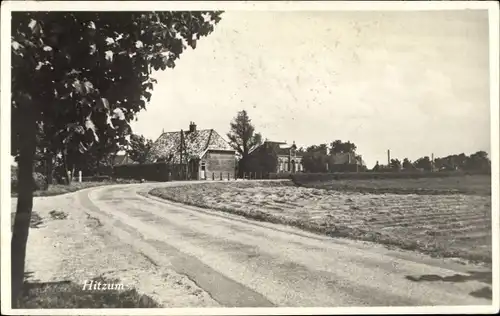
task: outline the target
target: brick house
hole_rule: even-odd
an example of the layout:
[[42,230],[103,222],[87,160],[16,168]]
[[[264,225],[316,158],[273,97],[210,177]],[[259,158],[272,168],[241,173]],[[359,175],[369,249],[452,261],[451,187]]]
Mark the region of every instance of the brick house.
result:
[[302,158],[302,154],[297,152],[297,147],[294,142],[291,146],[285,143],[287,142],[281,142],[266,141],[249,153],[251,163],[249,164],[252,166],[250,171],[260,171],[266,173],[272,173],[289,172],[294,173],[303,171]]
[[222,174],[224,179],[230,178],[234,178],[236,161],[235,156],[235,152],[231,146],[213,129],[208,129],[198,130],[195,123],[191,122],[187,131],[165,132],[154,142],[148,156],[148,162],[152,163],[157,162],[166,162],[173,165],[179,165],[183,167],[186,173],[186,178],[194,180],[210,179],[214,178],[219,179]]

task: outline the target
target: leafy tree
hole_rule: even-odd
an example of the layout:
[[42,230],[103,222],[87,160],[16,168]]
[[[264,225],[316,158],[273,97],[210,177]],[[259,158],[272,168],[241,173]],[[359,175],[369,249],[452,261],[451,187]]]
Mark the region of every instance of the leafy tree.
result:
[[[75,167],[78,171],[82,171],[84,176],[103,175],[112,175],[112,167],[114,163],[114,160],[119,151],[124,149],[125,146],[112,140],[104,139],[103,140],[93,145],[90,150],[87,151],[78,157],[79,158],[75,163]],[[67,170],[63,170],[65,173]]]
[[402,165],[400,160],[398,159],[391,159],[390,164],[390,168],[393,170],[399,171],[401,169]]
[[468,170],[475,170],[477,171],[482,170],[486,170],[484,171],[490,170],[491,166],[491,162],[488,157],[488,154],[484,151],[479,151],[473,154],[467,159],[465,169]]
[[405,170],[411,170],[415,169],[414,165],[413,164],[408,158],[404,158],[402,164],[402,168]]
[[148,139],[141,135],[132,134],[130,137],[129,148],[126,150],[132,160],[142,164],[146,162],[149,151],[152,147],[153,141]]
[[255,133],[255,129],[246,111],[244,110],[239,112],[230,124],[230,130],[227,134],[231,147],[239,154],[240,158],[238,165],[238,171],[241,175],[245,172],[249,171],[248,168],[249,153],[262,143],[262,137],[260,133]]
[[419,169],[423,169],[425,171],[431,171],[432,167],[432,163],[429,157],[427,156],[420,158],[414,162],[414,166]]
[[491,164],[488,154],[484,151],[479,151],[475,153],[468,156],[463,153],[456,155],[458,154],[449,155],[445,157],[440,157],[435,159],[435,165],[436,169],[441,170],[455,170],[478,171],[486,171],[490,170]]
[[[11,16],[11,70],[12,75],[11,136],[12,155],[18,156],[19,180],[18,201],[12,236],[12,306],[16,306],[23,282],[26,247],[33,201],[32,173],[37,147],[45,148],[49,155],[61,154],[66,168],[72,170],[76,161],[101,141],[116,143],[123,139],[131,120],[136,118],[136,113],[145,108],[156,80],[151,77],[152,71],[175,67],[175,62],[188,46],[195,48],[198,39],[211,33],[222,12],[128,12],[83,12],[13,12]],[[44,142],[37,142],[37,133],[42,129]]]
[[302,162],[305,171],[310,172],[327,172],[328,154],[328,149],[326,144],[320,144],[319,146],[315,145],[308,147],[303,155]]
[[330,155],[344,153],[355,153],[357,148],[357,146],[349,141],[345,142],[343,142],[340,140],[335,140],[334,142],[330,143]]

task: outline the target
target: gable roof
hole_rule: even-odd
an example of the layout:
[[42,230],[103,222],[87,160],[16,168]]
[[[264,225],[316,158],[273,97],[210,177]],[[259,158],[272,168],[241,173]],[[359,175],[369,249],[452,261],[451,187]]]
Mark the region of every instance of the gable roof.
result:
[[148,156],[148,161],[153,162],[157,160],[163,160],[175,163],[180,163],[181,137],[183,140],[183,161],[186,156],[190,158],[201,158],[207,150],[235,151],[214,129],[205,129],[203,130],[196,130],[192,132],[186,131],[167,132],[162,134],[153,144]]
[[113,165],[133,164],[134,164],[138,163],[136,162],[129,157],[128,153],[124,153],[120,154],[120,153],[116,155],[113,160]]
[[[275,150],[276,154],[280,156],[287,156],[290,154],[290,150],[295,147],[295,151],[297,148],[294,144],[292,145],[288,145],[287,143],[283,142],[269,141],[265,141],[265,142],[253,149],[250,153],[257,152],[261,150],[271,149]],[[296,151],[295,155],[302,158],[303,154]]]

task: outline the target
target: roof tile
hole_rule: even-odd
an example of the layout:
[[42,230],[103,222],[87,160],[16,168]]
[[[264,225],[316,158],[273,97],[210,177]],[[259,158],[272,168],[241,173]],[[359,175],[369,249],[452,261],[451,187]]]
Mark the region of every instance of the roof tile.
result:
[[[188,157],[193,158],[195,157],[200,158],[207,149],[229,151],[234,151],[228,143],[213,129],[207,129],[203,130],[197,130],[193,132],[185,131],[182,132],[184,137],[184,148],[183,156],[187,155]],[[150,151],[148,161],[153,162],[160,159],[164,159],[173,163],[180,163],[181,135],[181,131],[171,132],[163,133],[153,145]]]

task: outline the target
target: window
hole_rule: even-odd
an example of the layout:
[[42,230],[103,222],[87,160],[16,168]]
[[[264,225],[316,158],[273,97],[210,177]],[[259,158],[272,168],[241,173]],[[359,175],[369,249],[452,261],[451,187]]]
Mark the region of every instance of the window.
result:
[[206,163],[207,162],[203,161],[201,163],[201,170],[204,171],[206,170]]

